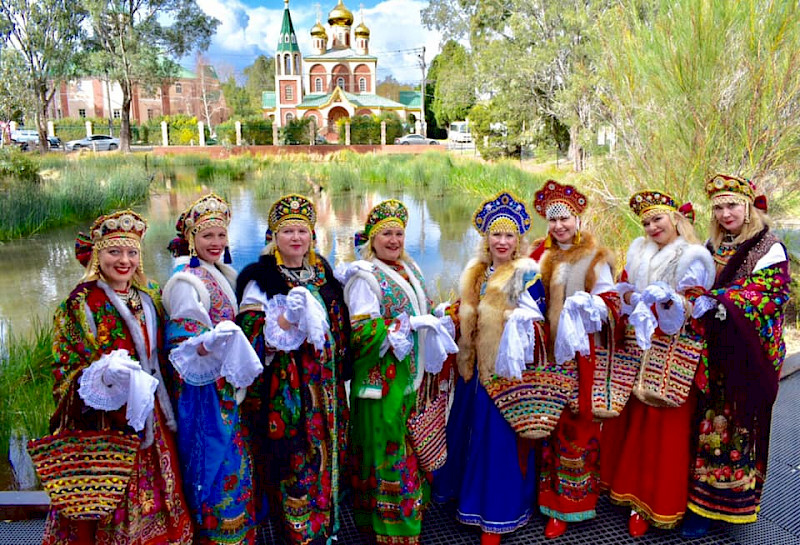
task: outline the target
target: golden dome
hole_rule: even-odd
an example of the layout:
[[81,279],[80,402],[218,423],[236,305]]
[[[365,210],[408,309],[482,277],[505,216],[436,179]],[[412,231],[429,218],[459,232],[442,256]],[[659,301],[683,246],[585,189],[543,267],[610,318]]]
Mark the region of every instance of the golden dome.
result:
[[352,12],[344,5],[342,0],[339,0],[338,4],[334,8],[329,14],[328,23],[332,25],[336,25],[351,26],[354,20]]
[[327,37],[327,34],[325,28],[320,24],[322,23],[318,22],[312,28],[310,32],[311,36],[316,37],[318,36],[323,37]]
[[367,37],[367,39],[370,35],[370,31],[368,27],[362,22],[355,28],[355,35],[358,37]]

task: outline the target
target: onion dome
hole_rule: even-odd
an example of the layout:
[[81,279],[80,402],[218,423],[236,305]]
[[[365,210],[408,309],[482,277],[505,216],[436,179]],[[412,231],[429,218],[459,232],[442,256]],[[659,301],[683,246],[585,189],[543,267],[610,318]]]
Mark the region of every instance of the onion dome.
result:
[[312,37],[327,37],[327,33],[322,24],[318,21],[311,29],[310,33]]
[[368,27],[362,22],[355,28],[355,36],[358,37],[362,37],[369,38],[370,34],[370,31]]
[[329,14],[328,23],[332,25],[351,26],[354,20],[354,17],[351,11],[344,5],[342,0],[339,0],[338,4],[334,8]]

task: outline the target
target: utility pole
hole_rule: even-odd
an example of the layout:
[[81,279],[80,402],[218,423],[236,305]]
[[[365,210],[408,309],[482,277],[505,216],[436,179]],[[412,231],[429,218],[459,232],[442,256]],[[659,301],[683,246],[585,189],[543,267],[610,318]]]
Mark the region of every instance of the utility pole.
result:
[[425,46],[422,46],[420,55],[418,54],[419,63],[422,73],[421,96],[421,113],[422,117],[421,122],[421,134],[423,137],[427,137],[427,128],[425,116],[425,105],[426,83],[426,71],[425,50]]

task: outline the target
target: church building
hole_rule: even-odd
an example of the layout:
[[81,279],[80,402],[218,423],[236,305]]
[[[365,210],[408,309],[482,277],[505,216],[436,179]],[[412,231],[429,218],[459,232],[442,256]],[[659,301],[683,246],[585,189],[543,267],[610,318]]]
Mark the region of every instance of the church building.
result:
[[285,6],[280,35],[275,57],[275,91],[263,92],[262,107],[265,115],[280,127],[297,118],[312,118],[319,135],[332,142],[339,141],[337,122],[340,118],[395,112],[402,120],[411,123],[422,119],[422,102],[418,91],[400,91],[399,103],[376,94],[378,58],[369,53],[370,31],[362,21],[353,30],[354,16],[341,0],[328,15],[328,30],[318,21],[310,31],[313,49],[310,55],[303,56],[298,45],[289,10],[288,0],[284,0]]

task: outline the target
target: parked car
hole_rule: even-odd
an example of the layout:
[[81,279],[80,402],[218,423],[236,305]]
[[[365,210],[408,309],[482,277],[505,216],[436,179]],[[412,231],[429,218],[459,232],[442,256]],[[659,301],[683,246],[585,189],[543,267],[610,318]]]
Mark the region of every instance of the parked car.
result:
[[410,145],[414,144],[419,145],[438,145],[438,141],[428,138],[424,137],[418,134],[409,134],[395,139],[394,144],[405,145]]
[[66,144],[66,150],[69,151],[84,149],[90,149],[98,151],[115,150],[119,148],[120,140],[116,138],[106,135],[93,135],[93,136],[78,140],[68,141]]

